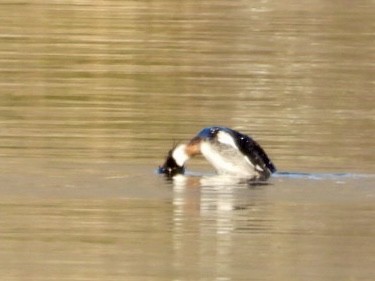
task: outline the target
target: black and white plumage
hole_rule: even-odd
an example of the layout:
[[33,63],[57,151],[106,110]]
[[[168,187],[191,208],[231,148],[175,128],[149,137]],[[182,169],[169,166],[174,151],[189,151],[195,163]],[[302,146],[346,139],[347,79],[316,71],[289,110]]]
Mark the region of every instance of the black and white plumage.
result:
[[187,160],[196,155],[201,154],[207,159],[219,174],[226,174],[243,178],[265,180],[269,178],[271,174],[275,172],[276,168],[260,145],[250,137],[232,129],[224,127],[209,127],[202,130],[192,139],[186,144],[181,144],[175,147],[170,151],[164,164],[159,168],[159,172],[171,176],[178,174],[184,173],[184,166]]

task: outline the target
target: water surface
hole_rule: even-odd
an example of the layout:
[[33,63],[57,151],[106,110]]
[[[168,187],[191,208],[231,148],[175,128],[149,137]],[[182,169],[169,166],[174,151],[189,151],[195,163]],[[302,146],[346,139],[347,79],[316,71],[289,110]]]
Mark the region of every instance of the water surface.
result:
[[[0,274],[4,280],[352,280],[374,280],[375,233],[375,205],[374,88],[373,1],[311,1],[305,4],[295,0],[271,1],[98,1],[43,1],[0,2]],[[253,186],[216,177],[202,159],[194,159],[188,166],[188,175],[170,181],[156,174],[155,170],[173,143],[186,141],[202,128],[211,125],[229,126],[253,136],[265,149],[281,173],[274,176],[267,185]]]

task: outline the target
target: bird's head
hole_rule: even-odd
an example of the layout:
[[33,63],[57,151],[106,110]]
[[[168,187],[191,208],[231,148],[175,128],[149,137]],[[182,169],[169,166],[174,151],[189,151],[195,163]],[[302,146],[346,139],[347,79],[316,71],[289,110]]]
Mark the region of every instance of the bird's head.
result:
[[187,159],[187,156],[185,156],[185,146],[183,145],[177,145],[179,146],[174,146],[168,153],[164,163],[163,165],[159,166],[158,171],[159,174],[164,174],[168,177],[172,177],[178,174],[184,174],[185,170],[184,163]]

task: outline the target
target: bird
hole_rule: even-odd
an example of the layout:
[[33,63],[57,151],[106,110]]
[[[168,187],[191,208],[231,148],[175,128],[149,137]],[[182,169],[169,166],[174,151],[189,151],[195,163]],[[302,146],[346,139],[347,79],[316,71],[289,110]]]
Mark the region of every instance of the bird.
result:
[[164,174],[169,177],[185,173],[185,163],[191,158],[197,155],[203,155],[206,159],[216,170],[218,174],[228,175],[243,178],[254,180],[267,180],[272,174],[276,172],[276,168],[262,147],[254,140],[249,136],[227,127],[215,126],[204,128],[194,137],[185,144],[181,144],[175,145],[168,153],[163,165],[159,166],[158,171],[160,174]]

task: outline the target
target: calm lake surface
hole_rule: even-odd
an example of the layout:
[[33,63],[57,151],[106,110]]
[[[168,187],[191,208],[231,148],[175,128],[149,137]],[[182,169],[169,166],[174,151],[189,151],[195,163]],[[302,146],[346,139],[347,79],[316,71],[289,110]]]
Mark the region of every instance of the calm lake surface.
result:
[[[302,1],[293,0],[271,1],[175,1],[169,0],[147,1],[54,1],[0,1],[0,280],[158,280],[213,280],[217,281],[264,280],[375,280],[375,113],[374,0]],[[212,125],[228,126],[252,136],[263,146],[280,171],[265,186],[251,186],[214,175],[211,168],[199,157],[188,164],[188,174],[169,181],[154,172],[174,143],[189,140],[202,128]]]

